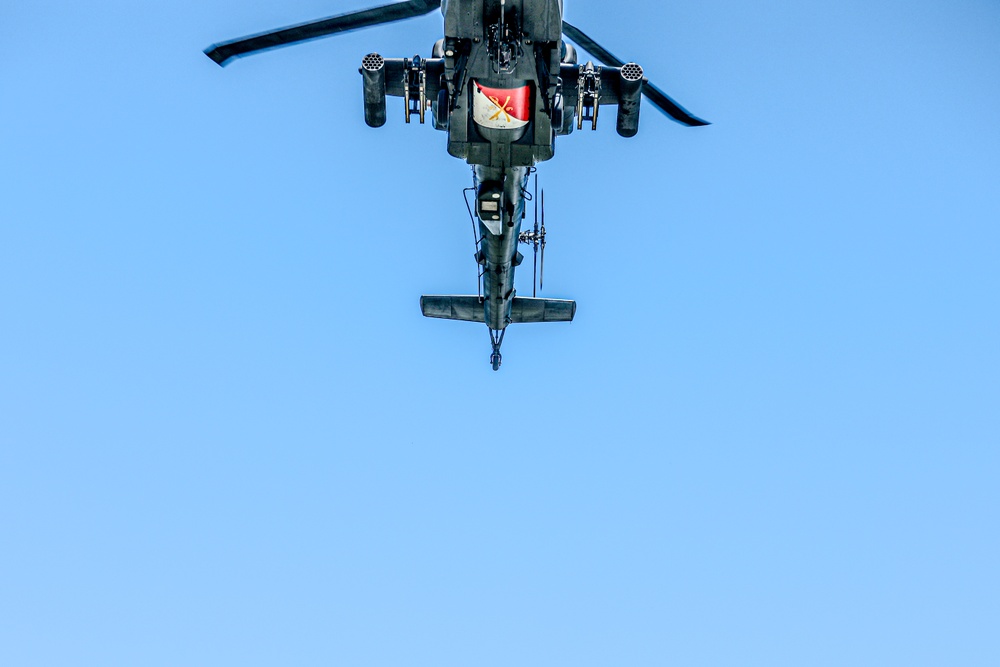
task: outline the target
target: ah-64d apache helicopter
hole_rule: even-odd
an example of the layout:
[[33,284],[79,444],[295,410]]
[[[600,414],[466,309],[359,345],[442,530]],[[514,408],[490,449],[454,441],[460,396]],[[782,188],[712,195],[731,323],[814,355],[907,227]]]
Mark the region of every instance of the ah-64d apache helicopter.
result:
[[[493,370],[500,369],[500,349],[507,326],[513,323],[572,321],[576,308],[575,301],[535,298],[534,281],[532,298],[516,296],[513,272],[524,260],[517,243],[531,244],[537,273],[539,248],[544,276],[544,201],[539,221],[538,200],[527,188],[536,163],[553,158],[555,135],[567,135],[585,123],[595,130],[601,105],[617,105],[617,132],[625,138],[637,134],[641,95],[674,120],[689,126],[704,125],[647,80],[640,65],[621,61],[574,26],[563,21],[563,0],[410,0],[293,26],[215,45],[205,53],[221,66],[239,56],[355,29],[416,17],[440,8],[444,16],[444,37],[434,44],[431,58],[385,58],[373,52],[362,59],[365,123],[374,128],[386,123],[386,95],[404,97],[406,123],[416,116],[422,124],[429,109],[434,128],[448,133],[448,153],[473,165],[475,204],[474,229],[478,218],[476,261],[480,268],[480,290],[477,296],[421,296],[421,308],[424,316],[485,323],[491,336]],[[579,65],[575,48],[563,40],[564,34],[602,63]],[[532,230],[521,232],[527,201],[535,201],[535,220]]]

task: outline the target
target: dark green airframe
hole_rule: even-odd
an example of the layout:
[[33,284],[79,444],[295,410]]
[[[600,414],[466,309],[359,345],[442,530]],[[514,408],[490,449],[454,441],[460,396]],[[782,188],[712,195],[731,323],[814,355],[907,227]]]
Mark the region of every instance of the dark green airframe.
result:
[[[492,343],[491,365],[495,371],[501,366],[500,349],[506,327],[511,323],[572,321],[577,306],[574,301],[515,296],[514,271],[524,258],[517,250],[518,242],[533,245],[536,269],[540,246],[544,273],[544,208],[540,225],[536,208],[534,229],[521,232],[534,164],[553,158],[555,137],[587,126],[595,130],[601,106],[617,105],[617,133],[628,138],[637,134],[641,95],[675,121],[690,126],[705,125],[649,82],[638,65],[621,61],[574,26],[563,21],[563,0],[410,0],[311,22],[214,45],[205,53],[220,66],[245,55],[338,33],[424,15],[440,7],[444,17],[444,37],[434,44],[431,57],[388,59],[373,53],[362,58],[365,123],[374,128],[386,122],[386,95],[404,97],[406,123],[416,116],[422,124],[429,111],[434,128],[448,133],[448,153],[473,165],[478,244],[476,260],[480,268],[480,294],[471,296],[422,296],[420,305],[425,316],[486,323]],[[563,40],[565,35],[599,61],[578,65],[576,49]]]

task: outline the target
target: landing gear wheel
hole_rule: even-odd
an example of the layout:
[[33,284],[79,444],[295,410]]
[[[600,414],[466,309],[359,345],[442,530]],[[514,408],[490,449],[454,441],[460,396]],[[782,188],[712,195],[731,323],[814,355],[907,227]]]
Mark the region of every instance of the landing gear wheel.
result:
[[494,371],[498,371],[502,362],[502,357],[500,351],[504,336],[505,330],[496,330],[490,329],[490,333],[492,352],[490,359],[491,364]]

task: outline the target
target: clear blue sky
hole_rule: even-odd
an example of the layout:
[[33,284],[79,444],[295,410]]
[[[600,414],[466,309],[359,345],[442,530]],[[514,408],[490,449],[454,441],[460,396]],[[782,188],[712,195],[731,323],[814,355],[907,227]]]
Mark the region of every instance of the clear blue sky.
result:
[[545,295],[579,301],[573,324],[513,327],[506,339],[504,368],[493,374],[484,327],[421,318],[419,294],[474,291],[472,232],[460,195],[471,176],[430,126],[404,125],[398,99],[380,131],[363,126],[358,65],[363,54],[426,55],[441,28],[440,14],[215,66],[200,51],[213,42],[366,6],[342,1],[3,1],[0,16],[0,664],[14,666],[342,665],[351,667],[1000,665],[1000,229],[1000,4],[986,0],[693,1],[619,4],[566,0],[567,18],[628,60],[713,126],[688,130],[645,108],[638,138],[619,139],[610,113],[599,130],[559,139],[555,159],[541,166],[550,236]]

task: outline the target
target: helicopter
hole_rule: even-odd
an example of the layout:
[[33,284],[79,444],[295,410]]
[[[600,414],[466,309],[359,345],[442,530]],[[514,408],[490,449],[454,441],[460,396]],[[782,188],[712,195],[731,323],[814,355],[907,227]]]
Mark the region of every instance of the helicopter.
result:
[[[637,135],[642,96],[674,121],[693,127],[710,124],[691,114],[649,81],[640,65],[620,59],[563,18],[563,0],[408,0],[309,22],[212,45],[204,53],[221,66],[243,56],[330,35],[421,16],[440,8],[444,18],[444,36],[433,45],[430,57],[386,58],[376,52],[364,56],[361,63],[364,119],[368,127],[379,128],[387,122],[387,96],[403,97],[406,124],[416,117],[422,125],[429,114],[434,129],[447,132],[447,153],[472,165],[473,186],[463,191],[476,238],[475,260],[479,268],[478,295],[424,295],[419,299],[423,316],[485,324],[490,332],[492,369],[498,371],[502,363],[501,346],[509,324],[572,321],[576,311],[575,300],[538,298],[536,288],[543,287],[546,232],[544,221],[544,190],[539,202],[535,164],[553,158],[556,137],[587,127],[595,131],[602,106],[617,106],[616,130],[623,138]],[[519,244],[531,246],[534,258],[532,297],[517,296],[513,275],[524,259]],[[567,37],[598,61],[579,64],[576,47],[563,38]],[[528,202],[535,203],[534,225],[522,231]],[[535,177],[533,193],[528,186],[532,173]]]

